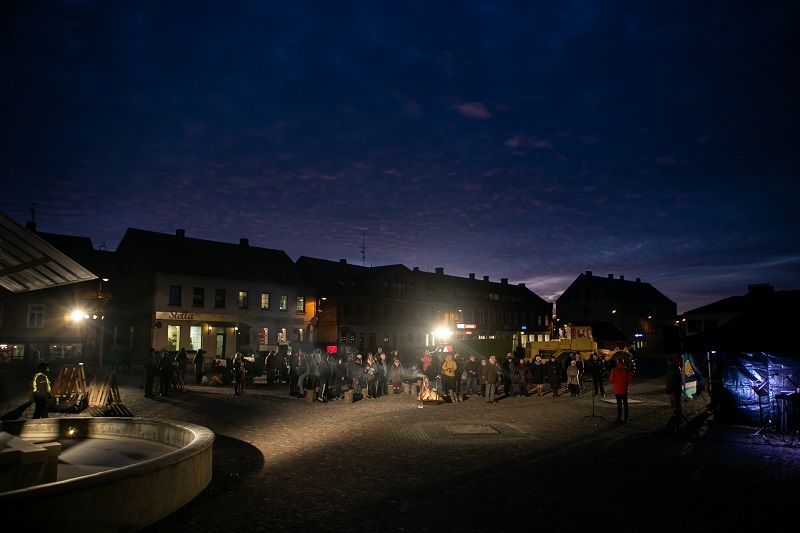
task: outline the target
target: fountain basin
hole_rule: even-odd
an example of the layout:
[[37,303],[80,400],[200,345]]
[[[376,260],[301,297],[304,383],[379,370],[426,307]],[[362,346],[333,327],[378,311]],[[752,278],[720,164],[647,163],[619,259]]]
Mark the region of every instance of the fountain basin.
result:
[[207,486],[211,479],[214,434],[209,429],[193,424],[177,421],[128,418],[86,418],[71,417],[2,422],[2,430],[33,445],[51,446],[55,442],[62,444],[56,481],[0,493],[0,508],[12,510],[18,516],[25,516],[25,524],[58,528],[62,530],[135,531],[160,520],[192,500]]

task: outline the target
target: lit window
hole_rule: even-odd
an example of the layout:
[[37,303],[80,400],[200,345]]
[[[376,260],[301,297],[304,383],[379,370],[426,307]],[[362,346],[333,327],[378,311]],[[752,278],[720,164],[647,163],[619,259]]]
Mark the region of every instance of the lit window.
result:
[[238,309],[249,309],[249,295],[248,291],[239,291],[238,296]]
[[304,296],[298,296],[297,298],[296,307],[296,311],[299,312],[305,312],[305,300]]
[[284,294],[281,294],[280,297],[279,310],[282,311],[287,311],[288,309],[288,296]]
[[268,293],[261,293],[261,309],[264,310],[268,310],[270,307],[270,294]]

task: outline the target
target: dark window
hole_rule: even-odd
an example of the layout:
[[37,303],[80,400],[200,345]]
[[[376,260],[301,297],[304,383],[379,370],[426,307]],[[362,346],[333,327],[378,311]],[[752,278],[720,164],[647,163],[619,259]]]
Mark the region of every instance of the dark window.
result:
[[169,305],[174,306],[181,306],[181,300],[182,286],[178,285],[170,285],[169,294]]
[[215,308],[226,308],[225,301],[226,297],[226,293],[225,289],[215,289]]
[[204,287],[194,287],[193,292],[193,307],[204,307]]

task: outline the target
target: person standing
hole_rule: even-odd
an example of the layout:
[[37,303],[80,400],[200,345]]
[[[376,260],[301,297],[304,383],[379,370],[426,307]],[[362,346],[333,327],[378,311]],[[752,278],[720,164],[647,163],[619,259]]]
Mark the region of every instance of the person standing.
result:
[[530,366],[530,370],[532,381],[536,386],[537,390],[537,396],[539,397],[543,396],[543,386],[545,379],[545,365],[540,355],[537,354],[534,358],[533,362]]
[[332,355],[327,352],[319,352],[319,360],[315,374],[318,380],[318,387],[316,400],[323,403],[327,403],[326,395],[329,393],[328,384],[333,374],[333,370],[332,366],[333,362]]
[[579,373],[576,360],[572,359],[566,373],[567,373],[567,381],[569,390],[571,396],[579,396],[580,388]]
[[509,397],[512,393],[513,380],[515,373],[515,367],[512,354],[509,352],[501,364],[502,378],[503,381],[504,395]]
[[343,355],[337,355],[333,364],[330,392],[330,397],[334,400],[339,400],[342,396],[342,388],[347,379],[347,369]]
[[632,375],[628,369],[623,358],[618,358],[616,367],[611,370],[609,377],[609,381],[613,384],[615,397],[616,397],[618,418],[617,422],[628,423],[628,394],[629,386],[632,381]]
[[402,392],[404,381],[404,370],[400,362],[399,358],[395,356],[392,363],[390,367],[389,376],[389,380],[391,381],[393,389],[393,394],[399,394]]
[[233,372],[235,383],[235,388],[234,395],[243,395],[244,391],[245,375],[246,371],[242,353],[236,351],[233,361]]
[[457,365],[450,354],[447,354],[441,366],[441,370],[442,388],[445,394],[455,395],[455,377]]
[[495,394],[500,370],[497,365],[495,356],[491,356],[487,364],[483,368],[483,378],[486,388],[486,403],[496,403]]
[[202,349],[198,349],[196,354],[193,359],[193,363],[195,367],[196,381],[197,384],[201,384],[204,371],[204,355],[205,351]]
[[389,362],[387,360],[386,355],[382,350],[382,348],[378,348],[378,353],[376,361],[378,367],[378,371],[377,396],[388,395],[389,366]]
[[170,396],[169,392],[174,371],[173,360],[167,351],[164,351],[161,355],[161,357],[158,362],[159,384],[159,396],[168,397]]
[[486,359],[482,358],[480,362],[481,364],[481,368],[478,375],[479,377],[479,394],[482,398],[486,396],[486,387],[485,374],[484,370],[488,363]]
[[40,362],[35,371],[32,381],[32,388],[35,405],[35,409],[32,417],[33,419],[44,418],[48,418],[48,403],[51,397],[51,386],[49,378],[47,374],[49,367],[48,363],[44,362]]
[[604,397],[605,393],[603,381],[604,379],[605,365],[604,361],[600,359],[598,353],[592,353],[589,363],[589,370],[593,384],[593,393],[595,397],[599,394]]
[[185,348],[182,347],[176,356],[175,360],[177,364],[178,368],[178,374],[182,383],[185,382],[185,372],[188,365],[188,355]]
[[366,362],[364,366],[364,373],[367,383],[367,399],[373,399],[377,398],[377,393],[378,371],[377,363],[372,353],[368,353]]
[[528,397],[528,383],[530,380],[530,376],[528,366],[525,362],[524,357],[519,359],[517,364],[515,367],[515,380],[518,390],[513,393],[516,398],[518,392],[521,397]]
[[466,395],[479,394],[478,384],[478,380],[480,368],[480,365],[477,361],[475,355],[470,355],[469,358],[464,367],[467,378],[466,383]]
[[549,361],[545,365],[545,369],[547,377],[553,397],[558,397],[559,393],[558,392],[560,388],[561,378],[561,368],[558,362],[555,355],[552,355]]
[[144,370],[144,397],[149,398],[155,397],[153,392],[155,379],[156,374],[158,370],[157,366],[158,362],[157,357],[157,352],[151,347],[146,354],[143,362]]

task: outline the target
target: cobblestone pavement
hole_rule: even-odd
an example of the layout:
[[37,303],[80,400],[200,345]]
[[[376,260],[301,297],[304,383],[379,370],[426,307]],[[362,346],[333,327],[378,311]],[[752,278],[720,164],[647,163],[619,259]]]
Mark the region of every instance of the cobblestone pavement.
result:
[[[325,404],[288,396],[288,385],[268,385],[261,377],[240,396],[234,396],[232,385],[217,387],[192,385],[168,398],[144,399],[139,371],[116,374],[123,405],[136,417],[178,420],[203,425],[215,432],[212,482],[195,500],[145,531],[372,531],[495,531],[510,527],[555,531],[665,531],[677,528],[797,526],[798,519],[783,519],[797,499],[800,444],[783,435],[752,436],[756,429],[715,423],[707,408],[708,396],[685,402],[687,431],[675,433],[666,428],[671,414],[661,378],[636,378],[631,388],[630,422],[617,424],[613,396],[593,398],[588,392],[580,396],[508,397],[490,405],[477,396],[458,403],[422,404],[412,395],[391,395],[349,404],[336,400]],[[33,407],[24,408],[25,394],[1,376],[0,415],[30,418]]]

